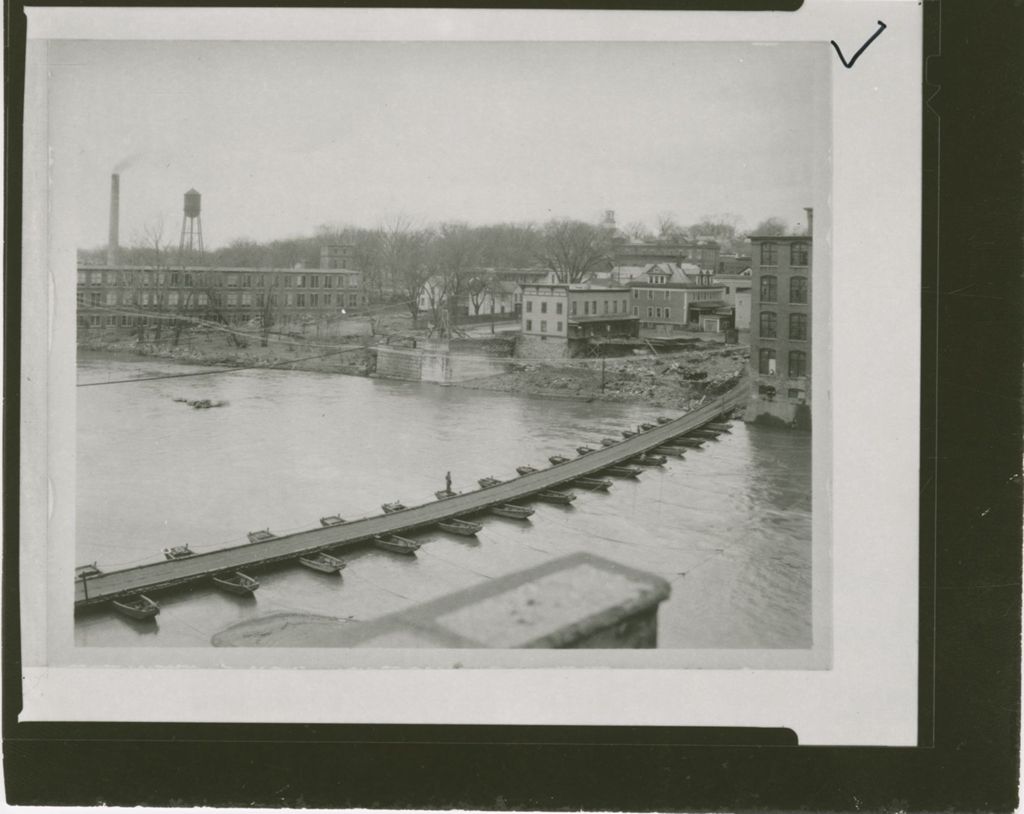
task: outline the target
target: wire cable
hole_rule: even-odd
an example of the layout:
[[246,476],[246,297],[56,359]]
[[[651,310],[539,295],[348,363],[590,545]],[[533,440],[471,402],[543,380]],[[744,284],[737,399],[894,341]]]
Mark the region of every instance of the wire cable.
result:
[[271,369],[286,365],[323,358],[348,352],[352,349],[343,349],[317,355],[279,362],[267,365],[254,365],[178,374],[169,374],[158,376],[133,378],[100,382],[79,383],[75,387],[87,387],[140,382],[230,373],[256,369]]

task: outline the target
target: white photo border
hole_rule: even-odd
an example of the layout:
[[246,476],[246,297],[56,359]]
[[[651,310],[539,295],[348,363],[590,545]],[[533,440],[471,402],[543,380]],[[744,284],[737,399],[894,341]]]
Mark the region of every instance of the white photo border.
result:
[[[578,11],[30,9],[26,75],[24,255],[23,292],[21,566],[24,707],[20,720],[573,724],[676,726],[787,726],[795,730],[801,743],[914,745],[917,737],[918,499],[920,332],[921,8],[912,2],[840,2],[809,2],[795,14]],[[505,663],[492,652],[480,658],[491,669],[411,669],[390,653],[380,670],[352,655],[315,651],[126,649],[73,647],[70,590],[73,560],[63,555],[74,536],[74,301],[62,289],[73,290],[74,249],[55,229],[68,205],[49,160],[45,97],[45,41],[55,39],[489,41],[595,41],[817,43],[826,49],[833,38],[849,50],[872,34],[880,18],[887,30],[850,70],[831,60],[832,152],[815,197],[815,311],[832,317],[814,322],[814,661],[803,651],[641,651],[617,653],[615,669],[578,669],[594,663],[587,653],[559,654],[561,668],[544,667],[548,653],[518,651]],[[416,651],[416,666],[449,667],[468,653]]]

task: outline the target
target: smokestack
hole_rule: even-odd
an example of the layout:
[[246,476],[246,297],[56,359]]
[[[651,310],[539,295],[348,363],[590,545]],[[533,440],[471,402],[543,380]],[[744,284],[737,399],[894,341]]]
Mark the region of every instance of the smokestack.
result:
[[809,236],[813,236],[813,207],[804,207],[806,215],[807,233]]
[[110,208],[109,219],[109,230],[107,256],[107,263],[114,266],[117,262],[119,249],[119,174],[115,173],[111,176]]

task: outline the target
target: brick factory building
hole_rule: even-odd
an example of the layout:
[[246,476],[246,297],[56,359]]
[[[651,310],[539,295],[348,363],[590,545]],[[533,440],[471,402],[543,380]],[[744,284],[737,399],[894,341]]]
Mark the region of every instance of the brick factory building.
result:
[[245,324],[256,318],[267,318],[274,324],[289,324],[305,318],[322,319],[357,312],[366,305],[361,272],[349,269],[279,269],[221,268],[190,266],[168,267],[82,265],[78,267],[77,306],[79,328],[136,328],[181,320],[225,324]]
[[655,263],[687,263],[695,265],[703,271],[714,272],[718,270],[720,246],[715,240],[701,240],[693,241],[668,241],[664,240],[642,241],[615,241],[611,250],[611,266],[640,266]]
[[747,421],[769,416],[795,426],[810,427],[811,379],[811,348],[812,236],[751,236],[754,248],[752,260],[751,350],[750,365],[753,384],[752,397],[747,413]]

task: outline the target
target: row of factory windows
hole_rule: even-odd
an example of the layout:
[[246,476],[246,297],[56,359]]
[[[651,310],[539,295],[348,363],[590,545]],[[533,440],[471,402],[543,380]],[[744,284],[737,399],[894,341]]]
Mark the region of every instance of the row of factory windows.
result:
[[[539,331],[542,333],[548,333],[548,324],[547,320],[541,320],[539,323]],[[526,332],[533,332],[533,320],[526,320]],[[555,333],[562,333],[563,329],[563,322],[559,320],[556,324]]]
[[[808,294],[807,277],[796,276],[789,279],[789,304],[806,304]],[[760,279],[760,303],[778,303],[778,278],[773,275],[763,275]]]
[[[807,376],[807,353],[803,351],[790,351],[788,355],[788,378],[799,378]],[[758,371],[760,375],[777,375],[777,355],[774,348],[761,348],[759,352]]]
[[[186,293],[176,291],[135,293],[125,291],[119,297],[117,292],[102,292],[78,293],[76,302],[80,306],[111,306],[115,305],[160,306],[206,306],[210,304],[210,297],[206,292]],[[283,305],[297,307],[342,307],[346,305],[346,294],[289,292],[283,295]],[[246,292],[226,292],[222,303],[227,306],[262,306],[265,302],[263,294],[254,294]],[[356,307],[359,303],[359,294],[348,294],[348,307]],[[281,304],[277,294],[270,294],[270,305]]]
[[135,317],[107,315],[108,316],[92,315],[88,317],[88,324],[93,327],[99,327],[103,326],[112,327],[116,327],[119,325],[122,327],[127,327],[135,325],[145,321],[145,318],[138,318],[137,322]]
[[359,275],[354,273],[345,275],[240,273],[163,271],[78,271],[78,286],[96,286],[105,285],[120,286],[139,285],[143,287],[162,286],[210,286],[223,285],[230,288],[273,287],[294,288],[355,288],[359,286]]
[[[168,321],[163,318],[156,318],[144,316],[112,315],[101,315],[93,314],[79,317],[79,324],[86,324],[92,327],[132,327],[144,325],[153,326],[161,325],[168,326]],[[251,316],[247,314],[231,314],[225,316],[222,321],[226,324],[240,324],[251,323]]]
[[[807,266],[809,258],[809,243],[790,243],[790,253],[789,266]],[[774,266],[778,264],[779,244],[771,242],[761,243],[760,250],[760,262],[761,266]]]
[[[808,315],[801,313],[789,314],[789,327],[788,338],[794,340],[806,340],[808,336]],[[773,312],[761,312],[759,320],[759,337],[764,338],[778,338],[778,315]]]
[[[722,295],[722,288],[709,291],[689,291],[689,297],[690,301],[707,301],[720,299]],[[655,299],[656,289],[647,289],[647,299],[651,300]],[[672,289],[657,289],[657,291],[663,291],[664,296],[663,299],[670,299]],[[640,289],[633,287],[633,298],[637,300],[640,296]]]
[[[671,320],[671,308],[667,307],[646,307],[646,314],[647,318]],[[640,317],[640,307],[633,306],[632,315],[636,317]],[[532,330],[532,321],[527,319],[526,323],[528,331]],[[539,323],[544,327],[546,324],[546,320]],[[542,327],[540,331],[545,332],[546,328]],[[561,331],[561,323],[560,321],[558,331]],[[559,309],[556,313],[562,313]],[[617,314],[617,309],[613,313]]]
[[[599,315],[598,301],[583,301],[583,316]],[[619,300],[603,300],[603,314],[619,314]],[[570,315],[578,316],[578,300],[573,300],[570,304]],[[547,301],[540,301],[540,313],[544,314],[548,313],[548,305]],[[560,316],[563,312],[563,303],[555,302],[555,314]],[[525,310],[528,314],[533,312],[533,300],[526,300]],[[621,313],[627,314],[627,300],[623,299],[621,303]]]

